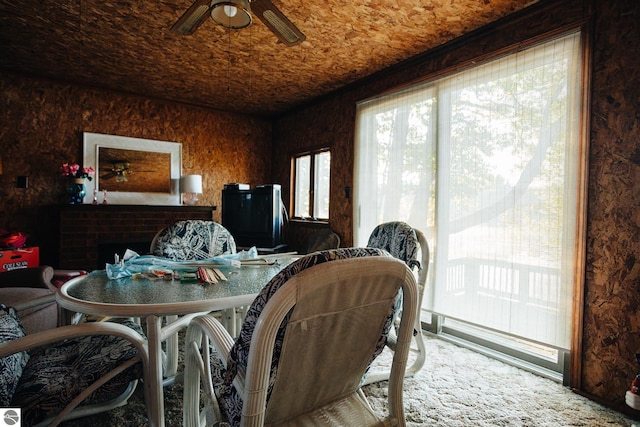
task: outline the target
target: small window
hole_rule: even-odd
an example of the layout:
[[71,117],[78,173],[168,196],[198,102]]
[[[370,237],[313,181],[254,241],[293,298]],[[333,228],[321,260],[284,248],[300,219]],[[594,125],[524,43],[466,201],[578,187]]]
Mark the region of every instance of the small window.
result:
[[294,182],[293,207],[293,218],[319,220],[328,220],[329,216],[330,151],[326,149],[304,153],[294,156],[292,160],[292,174]]

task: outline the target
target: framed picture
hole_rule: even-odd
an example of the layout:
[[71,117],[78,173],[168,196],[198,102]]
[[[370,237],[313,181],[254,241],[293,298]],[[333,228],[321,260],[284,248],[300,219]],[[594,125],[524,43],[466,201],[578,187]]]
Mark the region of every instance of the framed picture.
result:
[[83,132],[83,167],[94,167],[96,172],[93,180],[85,182],[87,196],[92,197],[95,189],[99,194],[97,200],[102,201],[102,192],[106,190],[108,204],[155,205],[180,205],[179,181],[181,173],[182,155],[182,144],[178,143]]

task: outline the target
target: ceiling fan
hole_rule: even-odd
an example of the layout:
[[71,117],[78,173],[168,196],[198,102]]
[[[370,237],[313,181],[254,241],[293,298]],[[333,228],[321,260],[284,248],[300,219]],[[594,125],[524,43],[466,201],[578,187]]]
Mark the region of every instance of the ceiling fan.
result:
[[214,22],[229,28],[240,29],[249,26],[252,21],[251,12],[255,13],[260,20],[284,43],[288,46],[293,46],[299,44],[307,38],[270,0],[196,0],[171,28],[172,32],[182,35],[188,35],[193,34],[209,15]]

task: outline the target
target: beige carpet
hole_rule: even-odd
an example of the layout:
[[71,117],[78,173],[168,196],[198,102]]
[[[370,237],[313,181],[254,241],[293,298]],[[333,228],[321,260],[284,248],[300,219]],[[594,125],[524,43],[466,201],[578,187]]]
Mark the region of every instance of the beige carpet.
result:
[[[546,427],[569,426],[633,426],[633,420],[581,396],[558,383],[431,336],[426,336],[427,360],[424,367],[415,377],[405,379],[404,398],[405,414],[408,426],[484,427],[503,426],[542,426]],[[386,383],[367,386],[366,393],[372,406],[379,412],[385,411]]]
[[[542,426],[546,427],[569,426],[633,426],[635,421],[572,392],[562,385],[431,336],[426,336],[427,356],[425,367],[414,377],[406,379],[404,398],[406,417],[408,426],[484,427],[503,426]],[[88,418],[67,422],[62,426],[147,426],[143,400],[137,392],[127,406]],[[182,388],[180,384],[166,388],[166,427],[177,427],[182,425]],[[364,390],[375,410],[382,414],[385,410],[387,384],[383,382],[366,386]],[[388,363],[391,355],[384,353],[375,363]]]

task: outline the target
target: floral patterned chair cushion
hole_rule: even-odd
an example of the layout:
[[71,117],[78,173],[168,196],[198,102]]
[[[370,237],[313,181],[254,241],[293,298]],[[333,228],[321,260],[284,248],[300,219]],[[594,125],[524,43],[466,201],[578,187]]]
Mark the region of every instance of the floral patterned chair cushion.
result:
[[420,263],[417,258],[419,246],[419,242],[416,234],[413,228],[407,223],[397,221],[380,224],[373,230],[369,238],[367,246],[370,247],[384,249],[396,258],[403,260],[412,270],[414,267],[421,268]]
[[[26,350],[0,359],[0,407],[5,407],[9,406],[13,395],[24,368],[29,360],[29,354]],[[0,343],[10,341],[25,336],[25,332],[15,309],[0,304]]]
[[[227,418],[230,425],[235,426],[240,424],[243,402],[232,383],[238,372],[245,370],[248,363],[249,347],[255,325],[263,309],[269,300],[282,285],[291,277],[312,266],[331,261],[350,258],[372,256],[390,256],[387,252],[374,248],[344,248],[340,249],[316,252],[299,259],[285,268],[272,279],[262,290],[251,305],[248,311],[239,336],[230,351],[226,369],[215,353],[211,354],[212,379],[218,401]],[[289,315],[287,315],[277,334],[274,349],[270,375],[270,384],[267,396],[268,401],[277,372],[279,359]],[[392,321],[393,315],[392,307],[389,307],[389,316],[370,362],[374,360],[383,350]]]
[[[0,406],[22,407],[24,425],[32,425],[58,413],[73,399],[91,384],[122,363],[137,356],[137,350],[131,343],[119,337],[106,335],[94,335],[64,340],[51,346],[36,348],[29,353],[24,352],[0,359],[0,367],[3,381],[0,382]],[[119,396],[131,382],[143,376],[142,363],[138,362],[115,377],[101,387],[87,399],[86,403],[103,402]],[[18,338],[25,335],[15,309],[0,305],[0,342]],[[135,330],[144,336],[141,327],[130,319],[119,319],[118,322]]]
[[[396,221],[381,224],[374,228],[369,238],[367,246],[382,249],[388,252],[393,256],[403,261],[413,270],[414,267],[421,268],[418,258],[419,240],[413,228],[408,224],[404,222]],[[394,308],[395,315],[399,313],[402,302],[402,295],[400,290]]]
[[151,254],[157,256],[167,258],[178,261],[207,259],[217,256],[236,253],[236,246],[234,238],[226,228],[216,222],[200,220],[186,220],[174,223],[159,232],[152,243]]

